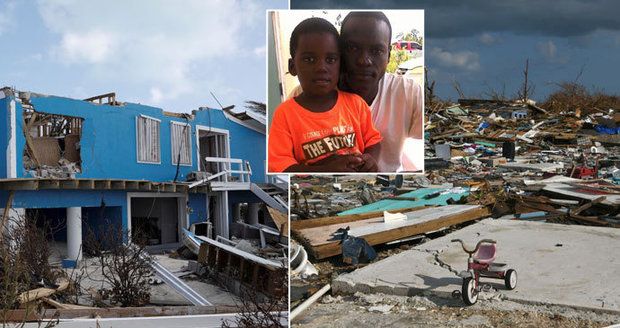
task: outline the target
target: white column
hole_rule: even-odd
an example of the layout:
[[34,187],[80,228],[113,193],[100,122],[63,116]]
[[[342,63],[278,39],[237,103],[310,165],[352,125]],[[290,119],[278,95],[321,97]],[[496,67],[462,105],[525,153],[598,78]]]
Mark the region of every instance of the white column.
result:
[[74,261],[79,261],[82,256],[82,226],[81,207],[68,207],[67,212],[67,260]]
[[247,223],[250,224],[258,224],[258,214],[260,207],[260,203],[249,203],[248,206],[248,219]]

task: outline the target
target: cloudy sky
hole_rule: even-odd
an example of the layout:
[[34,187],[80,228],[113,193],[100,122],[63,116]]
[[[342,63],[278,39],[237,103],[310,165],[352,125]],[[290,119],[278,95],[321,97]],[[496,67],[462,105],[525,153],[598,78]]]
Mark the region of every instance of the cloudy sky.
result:
[[288,8],[287,0],[227,0],[217,1],[187,0],[179,1],[137,0],[127,1],[117,0],[95,1],[65,0],[0,0],[0,86],[12,86],[18,89],[76,98],[84,98],[113,91],[117,93],[117,100],[142,103],[178,112],[188,112],[201,106],[219,107],[209,92],[214,93],[225,106],[233,104],[242,108],[245,100],[265,101],[265,10]]
[[291,9],[328,8],[425,9],[426,63],[430,70],[430,79],[436,81],[436,90],[440,97],[454,99],[459,97],[453,86],[457,81],[466,97],[484,97],[493,92],[502,93],[509,97],[515,96],[521,82],[526,59],[529,59],[530,80],[534,85],[533,99],[541,101],[563,81],[577,81],[587,87],[616,95],[620,94],[620,1],[610,0],[573,0],[551,1],[527,0],[497,1],[471,0],[390,0],[291,0]]

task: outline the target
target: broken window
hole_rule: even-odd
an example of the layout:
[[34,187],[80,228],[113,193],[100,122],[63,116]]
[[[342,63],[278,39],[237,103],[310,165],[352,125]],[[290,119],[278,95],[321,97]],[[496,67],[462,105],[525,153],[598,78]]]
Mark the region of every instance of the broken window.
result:
[[176,165],[178,163],[182,165],[191,165],[191,157],[190,138],[191,126],[188,124],[177,122],[171,121],[171,145],[172,163]]
[[24,167],[34,177],[47,177],[64,178],[71,177],[72,174],[81,172],[81,166],[80,143],[83,118],[64,115],[50,114],[35,111],[31,105],[24,104],[23,120],[26,143],[23,154]]
[[143,163],[160,163],[160,120],[149,117],[147,116],[141,115],[137,117],[137,144],[138,162]]

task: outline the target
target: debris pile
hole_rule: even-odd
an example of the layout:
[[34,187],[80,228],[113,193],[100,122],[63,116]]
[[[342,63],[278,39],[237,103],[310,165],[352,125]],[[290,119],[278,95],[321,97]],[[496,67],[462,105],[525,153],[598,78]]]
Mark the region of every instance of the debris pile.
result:
[[[487,204],[494,204],[493,215],[512,215],[511,218],[561,221],[593,225],[617,225],[620,208],[615,200],[618,190],[615,185],[620,181],[620,128],[620,115],[617,109],[590,109],[578,108],[562,111],[548,111],[535,105],[533,101],[515,102],[475,99],[460,99],[458,104],[449,105],[429,113],[426,129],[425,166],[427,177],[433,184],[451,183],[461,186],[486,186],[481,194],[490,198]],[[504,199],[494,199],[498,192]],[[599,197],[606,198],[589,204]],[[572,203],[565,200],[577,200]]]

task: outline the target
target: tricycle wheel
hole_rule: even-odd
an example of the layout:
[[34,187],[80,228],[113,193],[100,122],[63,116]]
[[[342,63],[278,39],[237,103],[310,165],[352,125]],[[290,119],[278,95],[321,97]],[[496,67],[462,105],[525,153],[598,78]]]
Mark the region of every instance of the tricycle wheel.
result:
[[510,269],[506,271],[505,278],[504,277],[505,282],[505,286],[508,290],[512,290],[516,288],[517,282],[517,273],[514,269]]
[[478,296],[478,292],[476,289],[475,285],[475,281],[472,277],[468,277],[463,279],[462,288],[462,298],[465,304],[468,305],[472,305],[476,303]]

